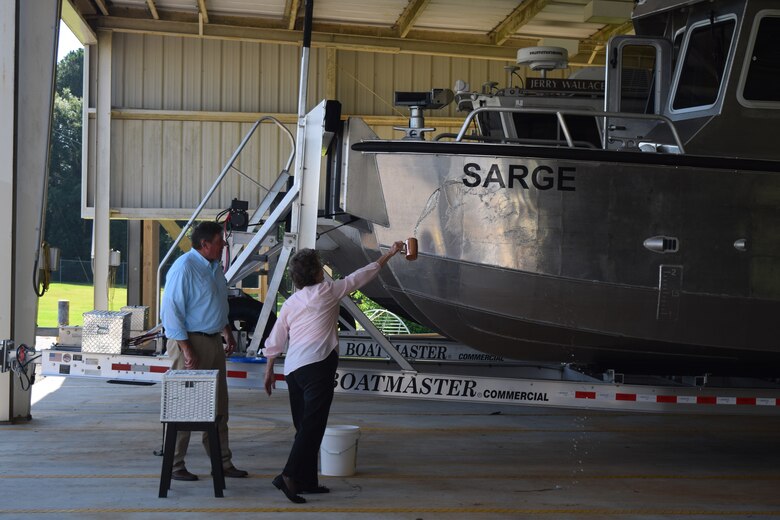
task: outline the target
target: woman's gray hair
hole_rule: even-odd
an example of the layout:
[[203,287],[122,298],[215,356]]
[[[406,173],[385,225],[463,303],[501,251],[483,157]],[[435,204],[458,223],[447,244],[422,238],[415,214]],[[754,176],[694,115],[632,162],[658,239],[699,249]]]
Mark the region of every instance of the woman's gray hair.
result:
[[319,274],[322,269],[322,265],[318,254],[315,250],[306,248],[299,251],[291,258],[289,271],[295,286],[299,289],[319,283]]

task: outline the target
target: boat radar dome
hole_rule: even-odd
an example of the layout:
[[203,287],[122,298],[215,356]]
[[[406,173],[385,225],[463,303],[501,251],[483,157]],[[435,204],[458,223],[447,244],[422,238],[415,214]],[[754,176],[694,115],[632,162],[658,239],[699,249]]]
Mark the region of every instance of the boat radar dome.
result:
[[549,70],[564,69],[568,67],[568,53],[565,48],[548,46],[541,46],[537,47],[529,47],[518,50],[516,63],[521,66],[526,66],[535,71],[540,70],[545,71]]

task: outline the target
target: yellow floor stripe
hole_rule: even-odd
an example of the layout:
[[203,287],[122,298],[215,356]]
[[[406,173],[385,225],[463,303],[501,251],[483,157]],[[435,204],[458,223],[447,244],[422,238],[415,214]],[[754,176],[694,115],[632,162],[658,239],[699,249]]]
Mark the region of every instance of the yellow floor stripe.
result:
[[[449,474],[445,475],[377,474],[363,474],[356,476],[340,478],[356,481],[363,479],[408,480],[412,479],[427,480],[529,480],[566,480],[574,477],[578,480],[700,480],[775,481],[780,480],[780,475],[643,475],[591,475],[579,473],[575,475],[569,474],[535,474],[513,475],[480,474],[458,475]],[[161,475],[157,474],[137,474],[117,475],[95,474],[47,474],[25,475],[0,475],[0,480],[29,479],[158,479]],[[247,478],[258,479],[272,479],[276,474],[252,474]]]
[[314,508],[302,506],[297,508],[247,507],[225,508],[98,508],[46,509],[0,509],[0,514],[77,514],[100,513],[290,513],[298,514],[305,513],[427,513],[507,514],[520,515],[578,515],[603,516],[651,515],[667,517],[678,516],[780,516],[780,510],[735,510],[731,511],[717,510],[710,511],[681,509],[578,509],[552,508],[548,509],[502,508],[345,508]]
[[[552,429],[530,428],[500,428],[486,427],[464,428],[386,428],[361,426],[361,431],[366,433],[409,434],[440,434],[444,435],[485,434],[520,434],[555,433],[582,434],[586,433],[595,434],[613,434],[617,433],[636,434],[668,434],[669,430],[665,428],[652,429],[646,428],[558,428]],[[676,436],[723,433],[758,433],[773,434],[777,433],[777,429],[773,427],[752,428],[748,430],[735,428],[703,429],[677,429],[673,432]],[[162,430],[162,426],[146,426],[114,428],[108,426],[75,428],[57,427],[57,432],[141,432]],[[273,426],[235,426],[231,424],[230,431],[271,432],[285,432],[292,429],[293,425]],[[28,433],[32,431],[40,431],[41,427],[37,425],[0,425],[0,431],[14,431]]]

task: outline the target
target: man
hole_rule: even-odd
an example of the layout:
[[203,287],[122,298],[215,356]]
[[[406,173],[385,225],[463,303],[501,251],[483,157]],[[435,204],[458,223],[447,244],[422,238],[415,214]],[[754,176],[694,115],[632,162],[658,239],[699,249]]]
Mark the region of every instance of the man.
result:
[[[218,223],[212,221],[200,223],[194,230],[191,237],[193,248],[175,261],[168,272],[162,304],[161,317],[168,341],[168,353],[172,360],[172,369],[184,369],[219,370],[216,413],[220,416],[218,424],[223,468],[225,477],[241,478],[249,476],[247,472],[234,467],[228,441],[228,399],[225,356],[233,352],[236,343],[228,322],[227,284],[220,262],[224,244],[222,227]],[[190,439],[190,432],[178,432],[174,457],[172,478],[176,480],[193,481],[198,479],[197,475],[191,473],[186,469],[184,460]],[[207,454],[209,453],[208,436],[204,431],[202,441]],[[223,350],[223,336],[227,343]]]

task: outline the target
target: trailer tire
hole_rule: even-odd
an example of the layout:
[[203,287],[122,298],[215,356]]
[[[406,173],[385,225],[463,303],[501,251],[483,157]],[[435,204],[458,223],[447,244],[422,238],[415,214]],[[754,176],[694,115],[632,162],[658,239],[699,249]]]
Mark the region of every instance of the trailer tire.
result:
[[[233,330],[245,331],[251,337],[259,318],[263,303],[247,295],[243,294],[239,296],[229,298],[229,321]],[[276,321],[276,315],[272,312],[270,315],[261,339],[261,348],[264,348],[264,343],[271,331]],[[238,321],[238,326],[235,325]]]

